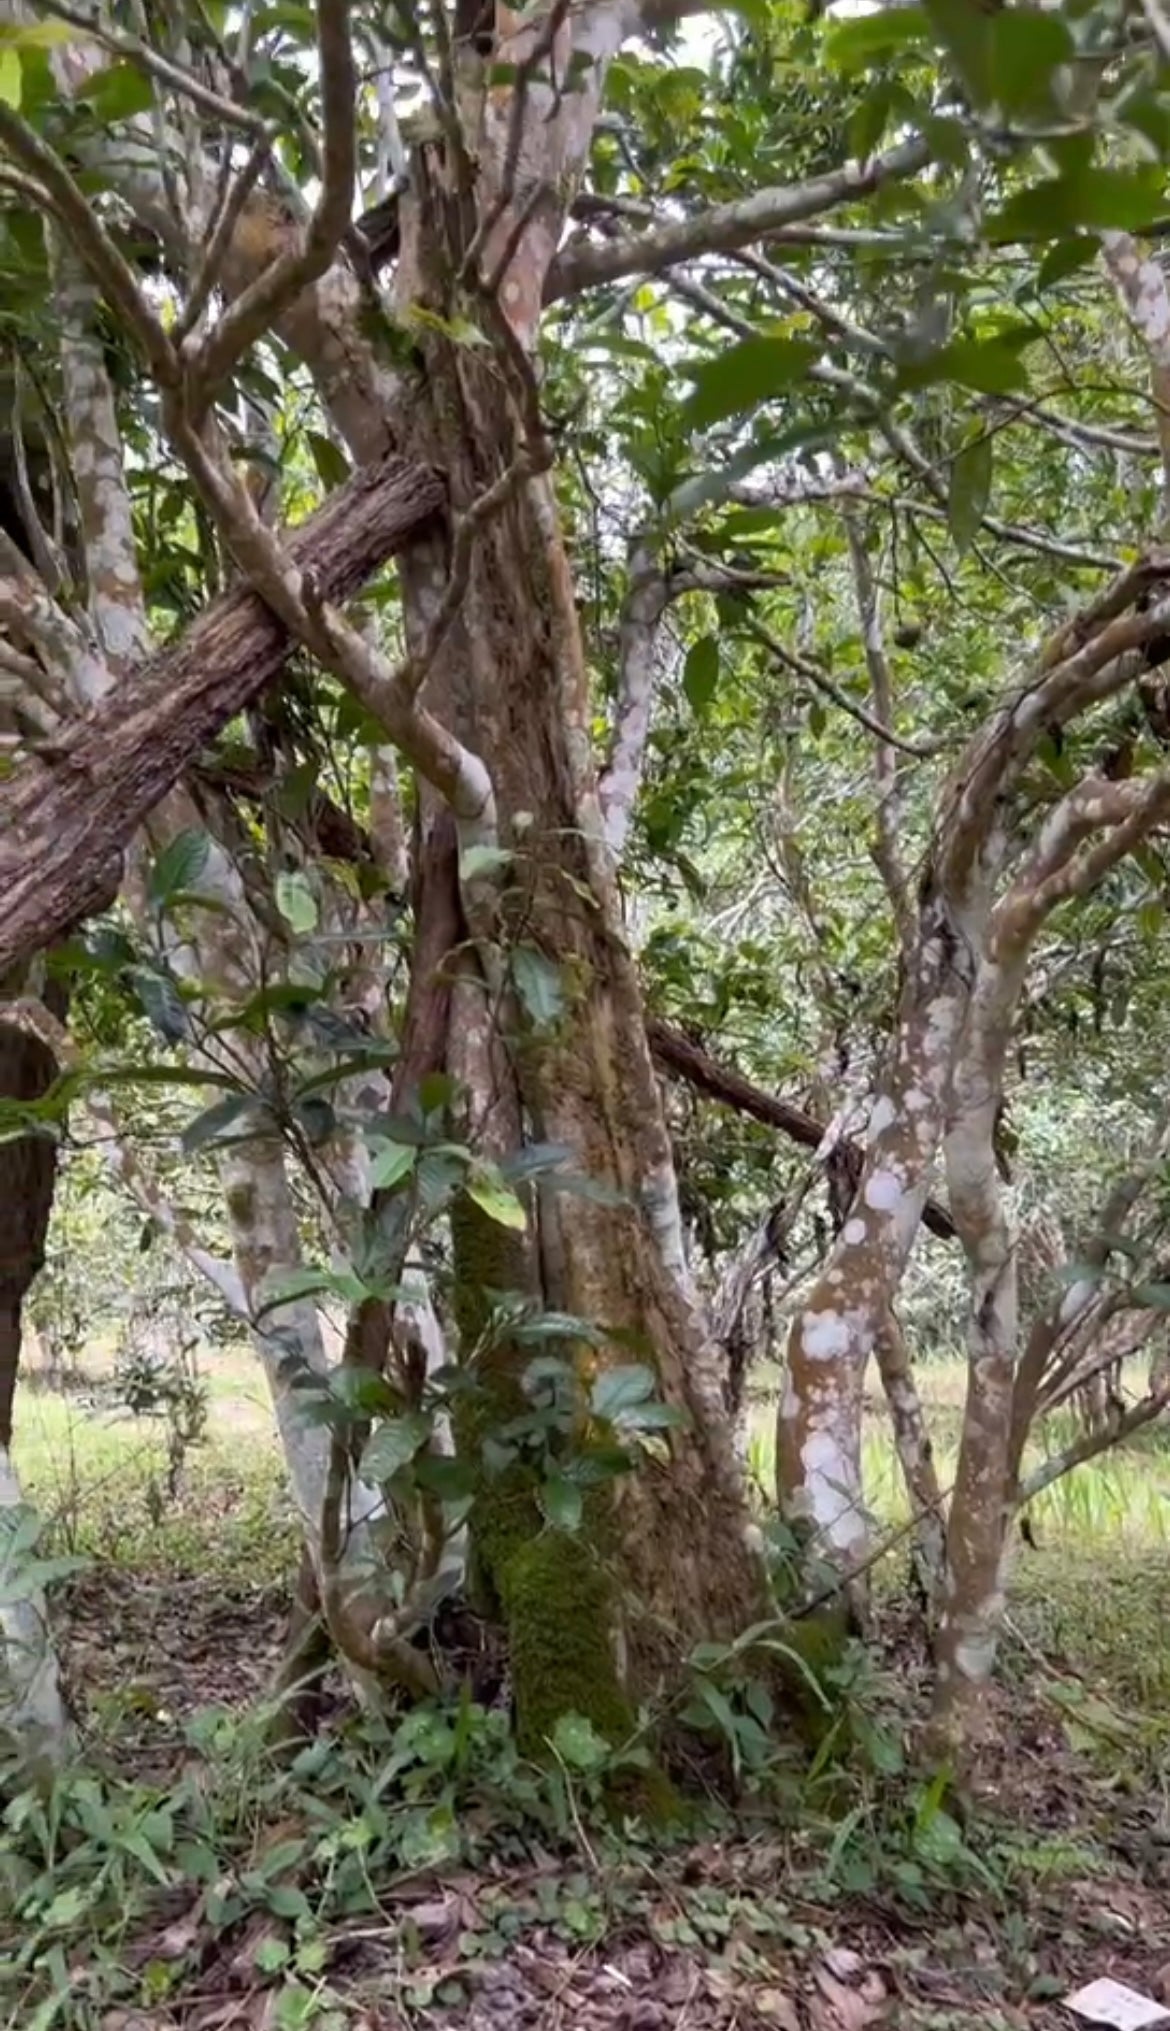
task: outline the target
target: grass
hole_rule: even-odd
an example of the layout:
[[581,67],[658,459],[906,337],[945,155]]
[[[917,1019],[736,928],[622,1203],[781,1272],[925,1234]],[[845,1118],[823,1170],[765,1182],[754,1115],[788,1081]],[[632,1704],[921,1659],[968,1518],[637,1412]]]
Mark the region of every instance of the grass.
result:
[[199,1377],[206,1390],[207,1418],[204,1435],[186,1451],[171,1494],[167,1422],[160,1416],[133,1416],[115,1403],[95,1409],[85,1395],[109,1380],[109,1357],[99,1346],[79,1365],[79,1386],[64,1394],[23,1386],[17,1404],[14,1458],[25,1491],[43,1515],[54,1547],[118,1569],[197,1574],[229,1583],[241,1574],[257,1585],[286,1583],[295,1562],[298,1540],[271,1411],[259,1365],[247,1350],[231,1348],[210,1356]]
[[[1033,1507],[1039,1550],[1019,1545],[1002,1677],[1004,1808],[965,1843],[957,1824],[910,1792],[902,1763],[860,1768],[851,1792],[826,1777],[788,1813],[721,1819],[693,1869],[686,1849],[620,1838],[590,1809],[589,1769],[539,1773],[519,1760],[504,1710],[409,1711],[385,1739],[346,1711],[290,1766],[272,1764],[262,1734],[264,1700],[298,1543],[263,1381],[249,1354],[232,1348],[205,1360],[207,1428],[183,1460],[172,1495],[165,1421],[25,1387],[18,1406],[17,1463],[58,1544],[92,1562],[63,1602],[72,1683],[84,1690],[88,1762],[57,1793],[63,1841],[18,1799],[7,1862],[0,1842],[0,2027],[95,2031],[110,2024],[201,2025],[196,1999],[239,1989],[262,1999],[275,2031],[337,2031],[389,2006],[431,2025],[460,1984],[530,1940],[583,2019],[571,1981],[649,1936],[658,1955],[688,1955],[685,1996],[698,1992],[709,1956],[744,1998],[813,1980],[800,1959],[826,1939],[870,1951],[868,1897],[915,1894],[918,1918],[901,1939],[884,1924],[877,1952],[930,1963],[922,2005],[902,2013],[908,2031],[1026,2021],[990,2012],[980,1986],[952,2017],[933,2000],[941,1954],[957,2002],[969,1976],[966,1934],[946,1925],[962,1909],[991,1926],[1013,1995],[1072,1987],[1100,1969],[1099,1908],[1109,1908],[1119,1867],[1110,1831],[1157,1798],[1170,1768],[1170,1563],[1165,1548],[1170,1451],[1158,1433],[1067,1478]],[[961,1363],[936,1361],[918,1370],[945,1486],[953,1470],[965,1384]],[[895,1526],[907,1509],[877,1398],[865,1427],[865,1489],[877,1521]],[[897,1750],[904,1707],[876,1673],[851,1695],[874,1740]],[[757,1403],[751,1449],[758,1474],[770,1474],[773,1405]],[[1150,1936],[1166,1936],[1170,1902],[1151,1890]],[[454,1929],[434,1944],[421,1928],[443,1920],[450,1878]],[[1141,1987],[1148,1971],[1136,1950],[1118,1969]],[[813,1924],[794,1923],[792,1898],[818,1901]],[[100,1348],[85,1366],[90,1386],[109,1374]],[[356,1940],[386,1942],[384,1955],[353,1959]],[[418,1908],[419,1870],[433,1890]]]

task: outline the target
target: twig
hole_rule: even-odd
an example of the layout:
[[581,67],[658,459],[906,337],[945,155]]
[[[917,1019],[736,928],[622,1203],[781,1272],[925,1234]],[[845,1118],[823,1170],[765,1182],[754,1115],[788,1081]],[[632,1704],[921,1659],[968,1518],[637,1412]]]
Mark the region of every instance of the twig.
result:
[[883,723],[862,704],[843,691],[812,661],[781,643],[762,622],[748,614],[741,624],[779,663],[802,677],[818,691],[880,741],[916,759],[928,759],[944,751],[950,743],[941,740],[924,742],[908,740]]

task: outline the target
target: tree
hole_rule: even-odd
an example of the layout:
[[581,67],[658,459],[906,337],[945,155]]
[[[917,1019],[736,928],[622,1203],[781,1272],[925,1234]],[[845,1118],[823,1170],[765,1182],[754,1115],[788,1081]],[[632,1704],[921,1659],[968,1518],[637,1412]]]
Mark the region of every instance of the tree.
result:
[[[639,1703],[673,1685],[694,1642],[740,1636],[771,1606],[686,1237],[643,980],[670,1006],[669,931],[659,922],[635,955],[620,884],[678,884],[703,902],[761,852],[811,987],[795,997],[790,1060],[818,1066],[796,1120],[825,1120],[837,1232],[793,1315],[778,1435],[779,1505],[849,1585],[870,1553],[859,1462],[864,1368],[878,1348],[915,1503],[940,1507],[894,1309],[923,1218],[956,1232],[968,1265],[972,1381],[939,1637],[941,1734],[955,1753],[989,1668],[1006,1520],[1020,1476],[1013,1241],[995,1171],[1010,1044],[1043,941],[1150,849],[1168,796],[1148,672],[1170,615],[1146,480],[1123,486],[1116,461],[1154,462],[1122,368],[1123,420],[1099,396],[1109,310],[1081,295],[1099,250],[1140,330],[1150,281],[1125,231],[1152,218],[1154,179],[1112,155],[1164,112],[1145,31],[1101,54],[1095,23],[964,9],[964,35],[928,8],[820,23],[777,3],[707,33],[700,62],[678,62],[683,7],[622,0],[479,13],[389,6],[357,24],[336,0],[244,35],[212,9],[143,34],[50,0],[10,12],[0,133],[10,250],[74,472],[72,609],[60,542],[35,513],[6,555],[0,612],[30,734],[0,800],[12,960],[110,896],[128,844],[124,902],[139,942],[115,962],[195,1069],[228,1089],[194,1138],[219,1152],[237,1265],[232,1297],[253,1324],[280,1410],[325,1623],[367,1684],[400,1677],[463,1502],[477,1602],[508,1631],[523,1736],[536,1746],[570,1706],[621,1740]],[[295,1001],[293,932],[361,948],[399,871],[375,817],[391,743],[405,766],[413,830],[412,963],[386,1152],[347,1093],[379,1060],[350,1030],[328,1069],[283,1065],[274,1032]],[[437,1398],[402,1297],[409,1254],[437,1222],[450,1230],[457,1354],[453,1474],[438,1461]],[[175,646],[161,647],[157,530],[134,518],[139,471],[154,462],[199,595],[243,577]],[[361,757],[365,891],[322,852],[324,715]],[[315,781],[299,838],[241,821],[242,784],[287,789],[293,753]],[[821,799],[871,844],[865,877],[841,878],[828,827],[806,853],[807,812]],[[351,1301],[345,1375],[329,1379],[313,1299],[327,1289]],[[202,752],[283,663],[289,672],[252,720],[245,759]],[[301,513],[310,457],[331,498],[310,531],[290,541],[270,498],[279,469],[287,522]],[[346,616],[343,600],[395,548],[401,597]],[[372,1526],[383,1505],[414,1545],[405,1602]],[[303,1177],[333,1266],[300,1273]],[[743,963],[740,995],[773,993],[780,936]],[[717,791],[727,839],[689,851],[687,826]],[[49,266],[19,217],[31,203],[48,219]],[[1054,122],[1069,144],[1054,176],[1036,170]],[[1031,386],[1029,360],[1059,354],[1055,388]],[[1027,601],[1046,617],[1039,649],[1020,645]],[[203,681],[199,662],[228,627],[229,659]],[[1080,63],[1098,76],[1089,108],[1068,82]],[[310,1392],[328,1397],[332,1427],[302,1415]],[[1098,750],[1124,729],[1129,774]],[[943,1151],[950,1209],[928,1196]]]

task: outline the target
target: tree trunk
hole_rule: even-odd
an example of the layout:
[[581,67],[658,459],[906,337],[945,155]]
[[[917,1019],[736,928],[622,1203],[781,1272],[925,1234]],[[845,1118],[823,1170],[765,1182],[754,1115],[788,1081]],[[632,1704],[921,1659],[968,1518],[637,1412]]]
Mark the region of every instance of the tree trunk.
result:
[[[38,1588],[12,1599],[6,1584],[20,1579],[19,1560],[8,1573],[8,1542],[26,1508],[11,1457],[13,1401],[20,1359],[22,1305],[28,1289],[42,1265],[56,1172],[56,1144],[50,1137],[20,1136],[0,1142],[0,1582],[6,1587],[0,1607],[0,1742],[13,1743],[22,1757],[61,1759],[69,1733],[43,1594]],[[56,1062],[50,1048],[24,1028],[0,1020],[0,1097],[32,1102],[46,1092],[57,1072]],[[64,996],[49,990],[55,1013],[64,1014]]]
[[865,1370],[894,1301],[926,1203],[929,1179],[942,1136],[953,1051],[967,1008],[971,983],[970,940],[937,889],[927,885],[920,908],[918,941],[904,983],[892,1063],[871,1115],[864,1165],[854,1204],[811,1290],[795,1315],[788,1342],[788,1367],[778,1416],[777,1461],[781,1508],[814,1540],[817,1553],[847,1570],[865,1554],[868,1528],[861,1487],[861,1432]]
[[[485,764],[494,785],[501,844],[515,854],[495,933],[521,987],[524,966],[537,967],[561,1005],[544,1020],[523,1019],[519,996],[505,995],[505,1066],[467,1013],[478,1005],[481,1032],[491,1028],[498,997],[488,976],[463,986],[448,1064],[469,1076],[510,1079],[513,1095],[497,1093],[490,1114],[534,1140],[566,1146],[595,1197],[540,1191],[531,1244],[473,1213],[459,1216],[456,1265],[466,1343],[482,1324],[483,1292],[525,1287],[546,1305],[621,1334],[621,1353],[608,1345],[600,1359],[650,1362],[661,1398],[685,1414],[686,1425],[667,1437],[668,1459],[645,1461],[617,1482],[613,1504],[594,1504],[586,1538],[545,1529],[532,1490],[486,1483],[472,1523],[481,1570],[507,1616],[522,1735],[536,1745],[561,1711],[583,1708],[611,1738],[625,1731],[638,1699],[677,1679],[680,1659],[696,1640],[734,1636],[761,1611],[764,1589],[721,1400],[718,1368],[680,1283],[673,1169],[633,959],[622,935],[613,872],[601,825],[591,747],[591,703],[570,578],[551,489],[543,476],[525,479],[479,533],[459,618],[431,676],[438,711]],[[456,519],[505,473],[516,451],[497,361],[427,334],[425,383],[415,410],[413,451],[443,466]],[[504,1345],[478,1364],[500,1419],[514,1412],[531,1349]],[[403,564],[409,626],[422,633],[441,560],[413,550]],[[471,1116],[481,1119],[492,1094],[473,1088]],[[592,1356],[584,1345],[576,1358],[584,1382]],[[480,937],[480,964],[493,965]]]

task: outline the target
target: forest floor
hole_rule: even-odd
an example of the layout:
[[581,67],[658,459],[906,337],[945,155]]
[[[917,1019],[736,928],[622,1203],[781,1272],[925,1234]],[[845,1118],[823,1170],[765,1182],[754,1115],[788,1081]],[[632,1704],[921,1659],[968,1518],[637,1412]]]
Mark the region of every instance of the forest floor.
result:
[[[978,1813],[960,1827],[905,1769],[901,1747],[919,1711],[924,1665],[901,1599],[897,1553],[878,1596],[874,1640],[846,1693],[861,1763],[800,1769],[790,1759],[744,1774],[736,1811],[711,1799],[669,1840],[608,1829],[592,1809],[588,1770],[552,1786],[517,1764],[503,1716],[455,1714],[373,1744],[338,1700],[329,1739],[277,1772],[256,1718],[281,1644],[295,1541],[260,1380],[242,1355],[208,1365],[208,1427],[170,1484],[165,1425],[102,1404],[100,1376],[66,1394],[23,1391],[17,1464],[52,1522],[53,1548],[85,1561],[61,1591],[66,1668],[86,1739],[87,1767],[46,1816],[14,1827],[24,1957],[4,1965],[4,1896],[18,1885],[0,1853],[0,2025],[21,2031],[302,2031],[528,2031],[863,2031],[882,2024],[914,2031],[1048,2031],[1075,2023],[1061,2005],[1068,1991],[1107,1975],[1170,2005],[1170,1451],[1149,1439],[1049,1501],[1034,1519],[1038,1549],[1022,1547]],[[956,1420],[962,1377],[943,1362],[920,1369],[943,1455]],[[876,1419],[867,1457],[875,1510],[897,1517],[896,1486]],[[753,1464],[766,1467],[765,1412]]]

